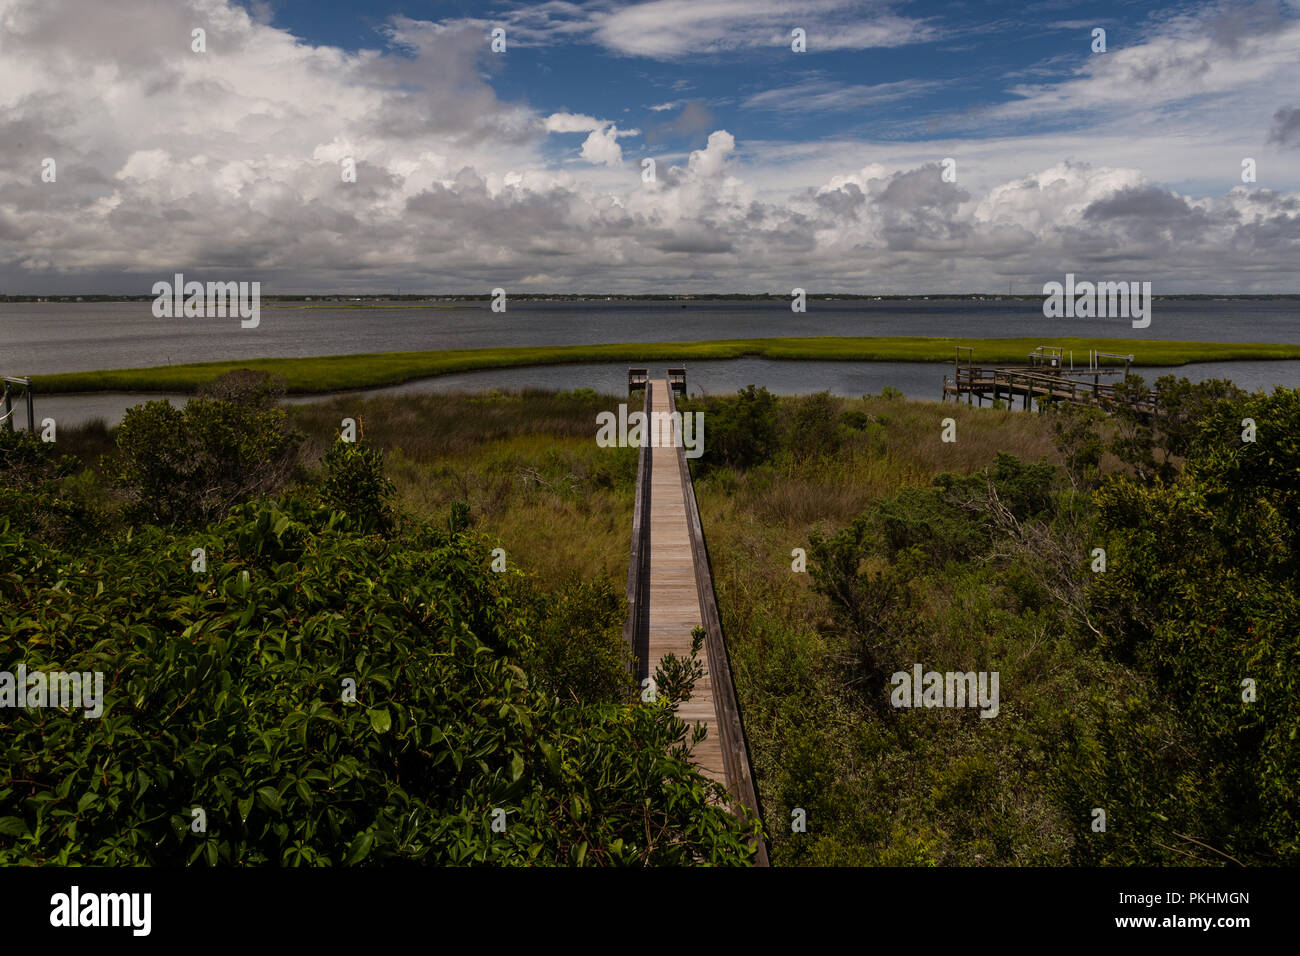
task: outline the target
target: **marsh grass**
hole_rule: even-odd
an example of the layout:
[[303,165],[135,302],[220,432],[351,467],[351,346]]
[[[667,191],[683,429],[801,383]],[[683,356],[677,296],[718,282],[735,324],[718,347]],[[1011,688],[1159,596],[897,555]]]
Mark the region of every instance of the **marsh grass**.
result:
[[754,357],[783,360],[952,362],[955,346],[973,346],[976,361],[982,364],[1023,364],[1030,350],[1049,343],[1086,356],[1089,349],[1136,356],[1142,365],[1175,366],[1190,362],[1300,358],[1300,345],[1066,337],[1045,341],[1041,338],[792,337],[682,342],[527,347],[381,353],[182,364],[148,368],[73,372],[33,376],[33,384],[40,393],[95,391],[192,391],[228,372],[248,369],[280,375],[291,393],[319,393],[395,384],[449,373],[475,370],[586,362],[702,361]]
[[87,468],[96,468],[104,456],[112,454],[116,449],[113,432],[103,418],[91,420],[74,425],[59,425],[57,431],[57,449],[59,453],[74,456]]
[[[697,481],[697,493],[715,503],[730,497],[737,506],[796,540],[805,540],[809,531],[824,523],[846,523],[871,501],[909,485],[928,485],[935,474],[945,471],[966,474],[987,466],[1000,450],[1032,461],[1044,456],[1056,463],[1060,461],[1049,430],[1037,414],[974,408],[952,403],[903,401],[869,398],[860,400],[832,399],[839,414],[858,412],[867,416],[868,423],[863,429],[845,428],[841,445],[832,454],[816,455],[797,462],[788,456],[777,463],[742,472],[730,470],[713,472]],[[957,441],[950,443],[940,442],[941,421],[950,417],[957,422]],[[707,521],[706,533],[715,526]]]
[[535,391],[396,396],[365,400],[343,396],[326,402],[292,406],[295,425],[309,436],[301,452],[304,468],[313,468],[338,435],[342,418],[355,418],[365,442],[385,451],[386,473],[396,486],[399,509],[429,520],[443,520],[453,502],[466,502],[479,529],[498,540],[507,553],[507,565],[537,574],[540,586],[552,589],[573,573],[588,581],[606,579],[624,589],[637,461],[633,449],[601,449],[595,442],[597,412],[614,408],[621,399],[585,391],[562,393]]

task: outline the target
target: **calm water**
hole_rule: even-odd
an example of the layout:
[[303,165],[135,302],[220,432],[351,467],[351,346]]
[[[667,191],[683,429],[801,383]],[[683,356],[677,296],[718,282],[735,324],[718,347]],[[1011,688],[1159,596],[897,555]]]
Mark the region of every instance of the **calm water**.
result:
[[292,357],[398,351],[792,336],[922,335],[927,336],[1041,337],[1045,344],[1064,336],[1300,343],[1300,303],[1293,301],[1155,301],[1150,328],[1137,330],[1125,319],[1044,319],[1038,301],[954,301],[811,302],[807,313],[795,315],[782,303],[626,303],[514,303],[506,313],[492,313],[483,302],[461,308],[356,310],[264,307],[258,329],[243,330],[237,318],[155,319],[149,303],[0,304],[0,373],[22,375],[262,357]]
[[[703,302],[699,303],[514,303],[505,314],[492,313],[483,302],[462,307],[366,310],[267,306],[257,329],[241,330],[238,319],[155,319],[149,303],[0,304],[0,373],[19,375],[262,357],[289,357],[393,351],[793,336],[927,335],[932,336],[1041,337],[1045,345],[1064,335],[1133,338],[1300,343],[1300,304],[1290,301],[1215,300],[1155,302],[1151,327],[1136,331],[1126,319],[1044,319],[1037,301],[958,301],[812,302],[806,314],[794,315],[784,303]],[[924,363],[793,362],[742,360],[687,363],[691,393],[728,393],[753,382],[781,395],[825,391],[855,397],[891,386],[916,399],[938,400],[946,366]],[[589,387],[608,394],[624,394],[627,363],[593,363],[464,373],[354,393],[359,397],[425,391]],[[1212,377],[1230,378],[1247,389],[1300,386],[1300,362],[1201,363],[1179,369],[1137,369],[1150,380],[1170,372],[1196,380]],[[115,424],[127,407],[160,395],[102,393],[87,395],[37,396],[37,417],[70,424],[99,417]],[[21,409],[14,422],[26,424]]]
[[[910,398],[933,401],[939,399],[944,374],[951,374],[951,365],[920,363],[787,362],[763,359],[687,363],[688,390],[692,394],[728,394],[749,384],[760,384],[777,394],[805,394],[825,390],[848,398],[879,393],[886,385],[899,389]],[[383,395],[535,388],[554,390],[590,388],[602,393],[621,396],[626,390],[627,363],[592,363],[470,372],[414,381],[395,386],[345,393],[358,399]],[[1134,368],[1150,382],[1161,375],[1174,374],[1198,381],[1208,378],[1228,378],[1250,390],[1284,385],[1300,388],[1300,361],[1268,361],[1254,362],[1198,363],[1176,368]],[[186,395],[95,393],[37,397],[36,418],[53,417],[61,424],[75,424],[97,417],[116,424],[128,406],[166,396],[175,404],[184,404]],[[291,403],[320,402],[336,396],[292,396]],[[26,421],[21,408],[14,418],[21,427]],[[662,376],[664,367],[651,364],[651,373]]]

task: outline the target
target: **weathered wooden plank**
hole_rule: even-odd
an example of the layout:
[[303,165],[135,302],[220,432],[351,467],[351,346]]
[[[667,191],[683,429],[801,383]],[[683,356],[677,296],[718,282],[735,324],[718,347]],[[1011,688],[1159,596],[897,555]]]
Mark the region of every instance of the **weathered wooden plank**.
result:
[[[659,430],[640,448],[627,588],[629,612],[623,633],[639,660],[638,679],[652,675],[666,654],[689,658],[694,628],[704,626],[706,634],[703,675],[696,683],[691,698],[678,707],[678,716],[691,725],[703,724],[708,732],[692,753],[700,772],[723,784],[736,799],[759,812],[715,602],[697,506],[683,450],[676,446],[671,415],[675,409],[668,380],[649,380],[646,389],[645,408],[650,423]],[[765,844],[759,840],[758,865],[768,865]],[[663,419],[656,423],[653,414],[660,413]]]
[[[677,464],[701,617],[706,633],[710,687],[727,787],[733,796],[762,820],[761,810],[749,760],[746,741],[712,581],[712,575],[699,512],[684,448],[676,446],[673,451]],[[759,837],[756,862],[761,866],[769,865],[765,841]],[[668,389],[669,408],[675,411],[675,400]]]
[[[702,623],[689,530],[670,422],[662,420],[649,452],[650,517],[649,592],[647,621],[648,639],[648,673],[652,674],[664,656],[670,653],[686,659],[690,654],[693,629]],[[706,673],[696,684],[691,698],[678,709],[679,716],[690,723],[703,723],[708,735],[694,750],[695,763],[705,775],[726,784],[726,770],[715,714],[713,684],[707,656],[701,662]],[[671,411],[669,386],[665,380],[651,380],[647,391],[649,412],[667,413]]]

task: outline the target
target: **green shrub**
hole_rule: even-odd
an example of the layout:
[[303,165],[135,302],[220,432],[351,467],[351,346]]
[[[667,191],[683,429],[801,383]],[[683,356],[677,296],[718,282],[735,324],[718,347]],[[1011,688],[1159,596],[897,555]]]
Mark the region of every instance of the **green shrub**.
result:
[[325,475],[322,485],[322,499],[327,506],[344,512],[351,521],[350,528],[366,533],[383,533],[393,530],[395,518],[391,503],[395,490],[393,484],[383,474],[383,451],[354,443],[339,441],[334,443],[324,457]]
[[56,444],[41,441],[39,435],[24,431],[10,431],[0,426],[0,518],[7,518],[14,529],[44,541],[68,544],[95,539],[106,532],[112,520],[103,510],[104,496],[92,471],[81,471],[76,457],[56,454]]
[[284,411],[259,400],[245,402],[202,397],[190,400],[182,410],[162,399],[128,409],[117,433],[118,456],[108,463],[107,473],[127,497],[127,516],[134,520],[184,527],[199,526],[222,517],[233,505],[254,496],[273,493],[285,483],[293,469],[301,436],[289,429]]
[[[1201,424],[1242,401],[1246,393],[1230,381],[1214,379],[1197,383],[1170,375],[1158,378],[1154,388],[1149,393],[1141,376],[1129,373],[1124,382],[1117,384],[1115,394],[1120,403],[1115,414],[1116,430],[1109,449],[1141,479],[1172,480],[1176,472],[1177,460],[1191,453]],[[1158,413],[1154,415],[1138,410],[1131,402],[1149,399],[1154,405]]]
[[[724,794],[684,759],[688,730],[668,702],[564,706],[536,687],[518,663],[527,658],[528,619],[508,592],[510,577],[490,572],[487,547],[455,517],[446,531],[418,528],[399,541],[348,531],[339,513],[299,498],[241,506],[220,523],[188,535],[154,527],[137,529],[132,538],[67,551],[20,536],[0,518],[0,668],[104,672],[103,715],[97,719],[55,709],[0,709],[0,864],[174,865],[537,864],[659,865],[751,862],[750,826],[728,811]],[[191,570],[190,550],[201,545],[208,552],[205,572]],[[206,830],[196,833],[194,809],[202,809]]]
[[868,413],[858,410],[848,410],[842,415],[841,420],[844,425],[855,430],[864,430],[869,426],[876,423],[875,417]]
[[226,373],[199,388],[199,396],[215,401],[229,402],[263,410],[274,408],[286,392],[286,383],[282,377],[265,372],[242,369]]
[[704,454],[698,462],[706,468],[731,467],[743,470],[752,468],[772,458],[778,446],[777,399],[766,388],[750,385],[738,391],[737,397],[727,399],[715,397],[679,403],[682,410],[703,410],[705,427]]
[[627,667],[630,653],[621,635],[627,609],[622,597],[606,579],[588,583],[571,575],[556,591],[546,592],[529,589],[526,594],[532,621],[528,632],[532,638],[523,663],[538,689],[561,700],[585,703],[626,701],[631,688]]
[[839,402],[826,391],[793,400],[790,405],[785,430],[785,443],[796,461],[833,456],[840,448],[843,437],[840,425]]
[[[1109,708],[1108,740],[1091,765],[1088,780],[1095,799],[1126,807],[1125,831],[1090,847],[1090,862],[1176,863],[1191,857],[1221,865],[1227,857],[1253,864],[1300,862],[1300,746],[1300,464],[1300,390],[1278,389],[1273,395],[1211,402],[1215,409],[1185,438],[1188,458],[1169,484],[1115,477],[1096,493],[1108,559],[1107,574],[1096,575],[1093,597],[1107,651],[1150,677],[1150,695]],[[1255,442],[1243,442],[1241,420],[1248,417],[1260,423]],[[1249,679],[1256,699],[1246,700]]]
[[1100,431],[1106,416],[1100,409],[1058,401],[1043,404],[1044,411],[1050,418],[1055,446],[1064,458],[1067,473],[1077,489],[1086,490],[1093,488],[1100,479],[1100,466],[1105,446]]
[[73,474],[79,469],[75,458],[58,455],[55,443],[42,441],[39,434],[24,430],[12,430],[0,424],[0,488],[30,490],[50,481]]

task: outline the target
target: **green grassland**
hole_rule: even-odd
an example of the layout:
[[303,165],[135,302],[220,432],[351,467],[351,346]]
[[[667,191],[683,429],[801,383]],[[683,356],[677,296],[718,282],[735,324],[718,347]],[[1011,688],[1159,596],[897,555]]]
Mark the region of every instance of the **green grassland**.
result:
[[398,384],[416,379],[466,371],[569,363],[725,360],[752,357],[780,360],[803,360],[943,362],[952,360],[955,346],[971,346],[976,363],[1021,363],[1038,345],[1051,344],[1076,353],[1076,361],[1085,361],[1089,350],[1133,355],[1139,365],[1174,366],[1200,361],[1300,359],[1300,345],[1087,338],[1044,339],[1040,338],[859,337],[787,337],[707,341],[495,348],[340,355],[288,359],[274,358],[51,374],[32,377],[35,388],[42,393],[105,391],[192,391],[230,371],[247,368],[282,376],[290,393],[305,394]]

